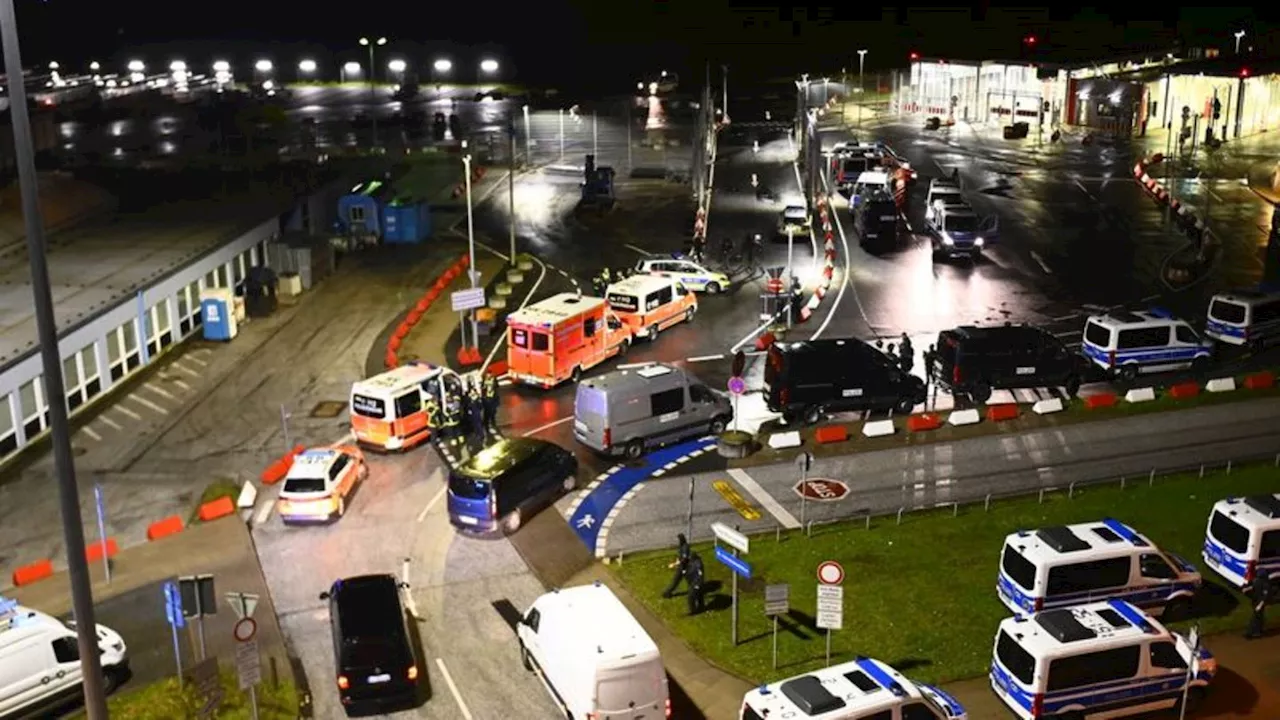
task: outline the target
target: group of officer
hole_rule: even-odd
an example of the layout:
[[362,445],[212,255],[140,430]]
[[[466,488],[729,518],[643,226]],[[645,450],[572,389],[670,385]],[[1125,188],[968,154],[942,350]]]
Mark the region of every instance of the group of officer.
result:
[[464,377],[458,389],[446,389],[443,408],[434,395],[428,398],[426,406],[430,427],[439,430],[442,438],[452,439],[466,436],[464,421],[469,426],[470,436],[483,445],[485,438],[485,427],[496,427],[496,416],[499,403],[496,378],[485,372],[483,378],[470,382]]
[[705,611],[705,572],[702,559],[697,553],[692,552],[686,536],[682,532],[678,537],[677,558],[667,566],[675,570],[672,579],[662,595],[664,599],[671,599],[682,580],[688,585],[686,596],[688,615],[695,615]]

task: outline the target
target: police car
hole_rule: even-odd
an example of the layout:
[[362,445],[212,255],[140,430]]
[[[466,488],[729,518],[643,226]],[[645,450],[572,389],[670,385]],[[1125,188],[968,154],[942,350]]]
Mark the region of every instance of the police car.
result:
[[777,234],[784,237],[790,233],[794,236],[808,236],[811,232],[812,220],[807,208],[802,205],[789,205],[781,213],[778,221]]
[[1218,670],[1214,657],[1189,639],[1172,632],[1134,606],[1119,600],[1109,600],[1002,620],[996,635],[989,679],[993,691],[1016,716],[1025,720],[1044,718],[1116,718],[1176,707],[1186,693],[1188,707],[1198,704]]
[[1280,494],[1223,499],[1216,503],[1209,518],[1203,550],[1203,558],[1208,566],[1238,589],[1247,589],[1262,575],[1280,579]]
[[914,683],[885,663],[861,656],[852,661],[759,687],[746,693],[738,720],[776,720],[817,716],[824,720],[953,720],[967,718],[966,711],[954,698],[936,687]]
[[728,289],[730,285],[730,279],[726,274],[709,270],[703,266],[690,260],[681,253],[673,253],[670,258],[652,258],[639,261],[636,266],[636,273],[658,275],[673,278],[695,292],[705,292],[709,294],[716,294]]
[[1280,341],[1280,291],[1261,290],[1242,290],[1215,295],[1210,302],[1206,320],[1205,335],[1221,343],[1238,346],[1247,345],[1255,352],[1262,351],[1267,346]]
[[1190,367],[1199,371],[1209,365],[1213,348],[1212,342],[1203,338],[1186,322],[1175,317],[1164,309],[1154,308],[1147,311],[1116,311],[1105,315],[1088,317],[1085,325],[1081,352],[1094,364],[1116,377],[1127,382],[1135,380],[1139,374],[1176,370]]
[[277,510],[285,524],[321,523],[335,520],[345,514],[346,504],[357,486],[367,478],[368,469],[361,451],[355,447],[343,446],[307,450],[296,457],[285,478],[278,502]]

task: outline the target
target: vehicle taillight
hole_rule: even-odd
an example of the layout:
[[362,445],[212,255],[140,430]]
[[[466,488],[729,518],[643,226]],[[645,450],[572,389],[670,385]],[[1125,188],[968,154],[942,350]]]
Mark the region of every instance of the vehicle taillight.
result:
[[611,446],[611,428],[605,428],[603,432],[603,444],[606,448]]
[[789,403],[789,394],[790,396],[789,388],[784,388],[780,389],[779,395],[779,399],[781,404],[785,405]]
[[416,681],[418,674],[418,669],[416,665],[411,665],[407,670],[407,679],[410,681]]
[[1044,598],[1036,598],[1034,602],[1034,609],[1037,613],[1043,609],[1044,602]]
[[337,677],[337,684],[338,688],[344,690],[348,689],[350,685],[347,677],[341,675]]
[[1043,710],[1043,706],[1044,694],[1036,694],[1033,698],[1033,702],[1030,711],[1031,718],[1037,718],[1041,717]]
[[1247,563],[1244,577],[1245,583],[1251,583],[1255,580],[1257,573],[1257,566],[1258,564],[1256,560],[1251,560]]
[[492,518],[497,518],[498,516],[497,512],[496,495],[495,489],[491,487],[489,491],[488,501],[489,516]]
[[962,380],[962,374],[960,366],[957,363],[953,368],[953,377],[952,379],[953,385],[957,385],[961,384]]
[[1114,367],[1116,363],[1116,350],[1111,350],[1108,355],[1108,359],[1109,367]]
[[668,718],[672,717],[672,707],[670,698],[665,699],[665,717]]

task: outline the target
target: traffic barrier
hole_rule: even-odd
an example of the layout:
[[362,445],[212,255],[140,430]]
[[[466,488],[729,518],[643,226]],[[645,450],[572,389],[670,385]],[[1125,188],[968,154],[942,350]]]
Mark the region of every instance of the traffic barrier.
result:
[[824,241],[824,251],[828,252],[832,252],[835,250],[834,239],[833,235],[828,235]]
[[866,437],[883,437],[892,435],[896,432],[896,428],[892,420],[882,420],[866,422],[863,426],[863,435]]
[[459,263],[464,269],[470,265],[470,257],[469,253],[464,253],[460,255]]
[[1199,395],[1201,390],[1200,385],[1195,382],[1183,382],[1171,386],[1168,390],[1169,396],[1175,399],[1185,399],[1195,397]]
[[184,525],[182,517],[178,515],[173,515],[164,519],[151,524],[147,530],[146,536],[149,541],[153,541],[176,534],[184,529]]
[[980,421],[980,416],[978,410],[970,407],[969,409],[955,410],[951,412],[948,418],[948,424],[955,426],[960,426],[976,424]]
[[434,300],[428,300],[425,295],[420,297],[413,309],[420,314],[427,310],[433,301]]
[[937,413],[923,413],[910,415],[907,419],[907,428],[909,432],[922,432],[934,430],[940,428],[943,424],[942,418]]
[[423,297],[426,302],[428,308],[432,304],[438,299],[441,293],[441,290],[433,286]]
[[388,350],[392,352],[398,352],[402,345],[402,338],[394,336],[388,341]]
[[[306,449],[303,445],[296,445],[289,453],[275,461],[262,472],[260,478],[264,484],[272,485],[283,479],[291,468],[296,457]],[[389,367],[394,367],[395,354],[388,350]]]
[[457,353],[457,357],[459,364],[465,366],[476,365],[482,363],[483,359],[477,347],[461,347]]
[[1033,412],[1039,415],[1049,414],[1063,411],[1065,407],[1061,398],[1055,397],[1053,398],[1041,399],[1033,404]]
[[1143,388],[1136,388],[1128,390],[1124,397],[1125,402],[1130,403],[1136,403],[1154,401],[1156,397],[1154,388],[1148,387]]
[[1244,379],[1244,387],[1253,390],[1269,389],[1275,385],[1275,375],[1269,371],[1263,371],[1247,375]]
[[833,276],[834,268],[829,265],[825,266],[822,272],[823,279],[830,281]]
[[212,501],[201,505],[198,511],[198,517],[203,522],[207,522],[221,518],[233,513],[235,509],[233,499],[228,496],[224,496]]
[[399,366],[397,356],[393,351],[388,350],[384,356],[384,364],[387,369],[393,369]]
[[784,431],[786,432],[772,433],[767,441],[768,446],[773,449],[783,449],[803,446],[803,442],[799,431]]
[[1206,383],[1205,390],[1211,393],[1217,393],[1233,391],[1237,389],[1234,377],[1219,378],[1211,379]]
[[448,282],[442,274],[435,282],[431,290],[436,293],[438,297],[447,288]]
[[119,549],[116,541],[113,537],[108,537],[105,542],[100,540],[92,543],[86,546],[85,551],[86,561],[89,563],[96,563],[101,562],[104,558],[109,559],[114,558],[118,553]]
[[1140,163],[1135,165],[1133,170],[1135,178],[1140,178],[1145,172],[1144,166]]
[[775,341],[775,336],[771,333],[766,331],[756,338],[755,347],[757,351],[765,351],[769,349]]
[[[402,321],[394,331],[390,340],[402,342],[408,334],[408,328]],[[396,348],[398,350],[398,343]],[[390,348],[390,342],[388,346]]]
[[1084,404],[1087,409],[1097,409],[1111,407],[1115,405],[1117,401],[1117,397],[1116,393],[1110,392],[1105,392],[1083,397]]
[[487,366],[486,371],[489,374],[495,377],[500,377],[508,372],[508,363],[504,360],[495,360]]
[[986,420],[993,422],[997,422],[1010,420],[1018,418],[1019,414],[1019,410],[1017,405],[1012,403],[1000,403],[986,406]]
[[409,312],[405,319],[405,324],[410,328],[416,325],[421,319],[424,311],[418,310],[415,305],[415,309]]
[[17,568],[13,573],[12,578],[13,585],[17,587],[21,587],[52,576],[53,572],[52,562],[49,558]]
[[815,429],[814,436],[815,442],[819,444],[829,444],[848,440],[848,432],[845,426],[841,425],[825,425]]
[[1150,176],[1144,171],[1140,178],[1140,182],[1145,186],[1149,186],[1149,184],[1152,180]]

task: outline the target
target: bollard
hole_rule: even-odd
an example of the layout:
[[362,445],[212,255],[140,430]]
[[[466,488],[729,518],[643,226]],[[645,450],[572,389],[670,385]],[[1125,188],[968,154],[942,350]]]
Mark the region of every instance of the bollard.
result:
[[805,531],[806,537],[811,537],[813,521],[808,521],[805,526]]
[[1231,474],[1232,468],[1232,461],[1229,460],[1227,464],[1226,471],[1227,475]]
[[1044,498],[1044,493],[1045,491],[1042,487],[1039,491],[1039,498],[1038,502],[1042,505]]
[[870,529],[871,521],[871,515],[869,512],[865,520],[865,529],[868,530]]
[[1120,479],[1120,483],[1121,487],[1122,490],[1126,489],[1126,478],[1122,476]]
[[900,507],[897,512],[896,519],[896,524],[899,525],[901,524],[901,519],[905,508]]
[[775,528],[775,542],[780,544],[781,536],[781,525],[776,523]]
[[1149,473],[1149,487],[1153,486],[1155,474],[1155,468],[1152,468]]
[[1069,484],[1069,499],[1073,499],[1074,495],[1074,488],[1076,483],[1074,481]]
[[984,502],[984,512],[988,512],[989,510],[991,495],[989,492],[985,497]]
[[618,556],[618,560],[617,561],[619,565],[623,565],[624,559],[625,551],[620,551]]
[[953,502],[953,518],[958,517],[958,508],[959,506],[958,502]]
[[1205,468],[1203,464],[1200,466],[1199,473],[1199,479],[1203,479],[1204,477],[1205,472]]

